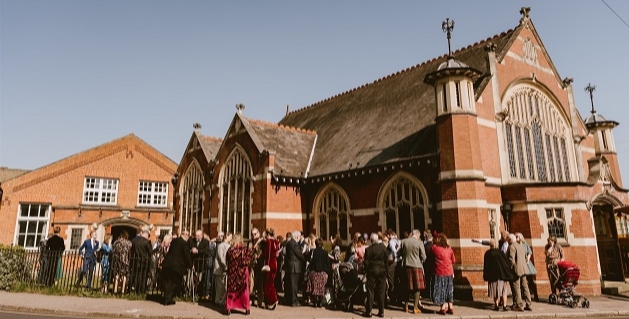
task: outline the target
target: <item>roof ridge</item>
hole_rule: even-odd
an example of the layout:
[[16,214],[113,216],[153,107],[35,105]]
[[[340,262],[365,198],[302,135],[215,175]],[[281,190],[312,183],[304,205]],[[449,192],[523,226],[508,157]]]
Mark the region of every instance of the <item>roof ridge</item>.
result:
[[207,135],[205,135],[201,134],[202,138],[206,140],[208,140],[212,142],[222,142],[223,140],[223,139],[219,137],[215,137]]
[[297,127],[289,126],[282,124],[264,121],[262,120],[252,119],[248,119],[251,125],[252,123],[257,124],[269,127],[277,128],[289,131],[291,131],[309,134],[316,135],[316,132],[311,130],[301,128]]
[[[301,112],[341,96],[348,94],[366,87],[380,82],[384,80],[410,71],[415,69],[448,57],[448,53],[443,55],[427,60],[415,65],[384,76],[370,83],[367,83],[362,85],[337,94],[301,108],[288,112],[286,116]],[[463,53],[465,51],[470,50],[498,38],[503,37],[510,33],[514,32],[515,28],[513,28],[482,40],[457,50],[452,53],[454,55]]]

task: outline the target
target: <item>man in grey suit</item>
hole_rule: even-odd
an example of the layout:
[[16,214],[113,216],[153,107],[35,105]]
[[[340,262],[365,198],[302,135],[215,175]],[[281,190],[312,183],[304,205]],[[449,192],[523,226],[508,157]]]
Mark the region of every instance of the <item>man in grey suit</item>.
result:
[[227,265],[226,254],[229,249],[232,238],[232,234],[229,232],[225,234],[223,241],[217,248],[216,256],[214,262],[214,270],[215,296],[215,303],[220,306],[224,306],[226,301],[227,285]]
[[[531,299],[526,274],[528,270],[525,247],[521,244],[517,243],[516,237],[514,234],[510,234],[508,239],[509,244],[508,255],[510,263],[516,274],[516,280],[510,283],[511,290],[513,295],[514,303],[512,310],[517,311],[532,310],[531,305]],[[524,301],[526,304],[524,310],[522,307],[522,291],[524,294]]]

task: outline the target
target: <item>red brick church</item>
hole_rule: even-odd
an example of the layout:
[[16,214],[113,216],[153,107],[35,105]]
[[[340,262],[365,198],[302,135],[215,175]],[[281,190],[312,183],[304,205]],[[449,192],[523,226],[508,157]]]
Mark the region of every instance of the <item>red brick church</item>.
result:
[[556,236],[565,249],[566,257],[581,266],[580,292],[591,294],[601,293],[601,280],[622,280],[629,275],[625,241],[629,233],[626,216],[627,190],[623,188],[613,134],[617,122],[606,119],[595,111],[585,119],[578,113],[573,94],[586,94],[580,88],[574,93],[571,78],[561,78],[529,16],[529,8],[522,8],[519,24],[514,28],[459,50],[409,68],[287,114],[276,124],[246,118],[241,104],[223,139],[204,136],[196,127],[180,163],[175,182],[175,230],[202,228],[213,236],[219,231],[242,232],[247,237],[251,228],[274,227],[279,235],[297,228],[324,238],[337,234],[347,241],[352,233],[394,229],[398,234],[415,229],[434,229],[447,235],[456,255],[455,291],[468,295],[484,295],[487,287],[482,278],[483,254],[487,248],[472,243],[471,239],[497,237],[500,229],[523,233],[534,252],[534,261],[540,273],[536,281],[541,296],[550,292],[544,269],[544,246],[549,236]]

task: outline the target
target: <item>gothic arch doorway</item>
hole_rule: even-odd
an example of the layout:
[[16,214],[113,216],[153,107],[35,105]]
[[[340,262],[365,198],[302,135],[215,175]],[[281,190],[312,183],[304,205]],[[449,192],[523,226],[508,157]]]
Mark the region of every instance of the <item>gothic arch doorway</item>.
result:
[[612,281],[624,281],[623,264],[619,243],[619,233],[618,226],[626,228],[626,220],[623,225],[619,225],[617,219],[619,218],[614,214],[612,204],[606,201],[595,201],[592,207],[592,214],[595,228],[595,232],[602,276],[603,280]]

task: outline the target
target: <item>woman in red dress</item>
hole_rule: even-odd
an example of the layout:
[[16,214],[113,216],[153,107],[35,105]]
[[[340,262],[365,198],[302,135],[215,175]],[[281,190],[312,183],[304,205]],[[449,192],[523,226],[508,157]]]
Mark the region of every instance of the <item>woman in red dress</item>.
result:
[[250,313],[249,278],[249,265],[253,257],[252,252],[244,245],[242,235],[238,234],[233,236],[232,244],[227,253],[228,276],[227,279],[227,290],[226,311],[228,316],[232,309],[243,309],[247,315]]
[[266,244],[264,245],[264,249],[261,256],[264,258],[264,267],[268,266],[268,271],[266,271],[266,277],[264,283],[264,292],[266,307],[274,311],[278,303],[277,293],[275,287],[275,279],[277,272],[278,263],[277,262],[277,256],[279,249],[279,241],[275,238],[274,229],[270,228],[266,230]]

